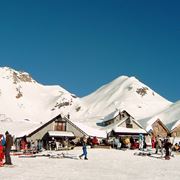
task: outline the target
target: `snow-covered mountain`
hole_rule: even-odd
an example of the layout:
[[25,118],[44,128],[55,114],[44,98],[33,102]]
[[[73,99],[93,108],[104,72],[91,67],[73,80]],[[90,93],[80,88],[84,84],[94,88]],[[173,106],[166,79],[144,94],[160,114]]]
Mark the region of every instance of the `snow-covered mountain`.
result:
[[28,73],[24,72],[19,72],[7,67],[3,67],[5,68],[0,68],[0,121],[19,121],[40,122],[44,122],[53,118],[56,114],[63,113],[68,113],[71,109],[75,109],[79,107],[80,100],[74,95],[70,93],[61,87],[59,86],[45,86],[39,83],[32,79],[32,78]]
[[[101,87],[91,94],[83,98],[79,98],[69,92],[60,86],[46,86],[36,82],[27,72],[20,72],[7,67],[0,68],[0,126],[6,128],[7,123],[9,128],[13,123],[17,124],[17,129],[20,125],[25,126],[31,126],[31,124],[45,122],[53,118],[60,113],[66,115],[69,113],[72,121],[87,124],[85,125],[96,126],[96,122],[118,109],[119,110],[125,110],[131,114],[136,120],[143,119],[150,117],[154,117],[161,114],[161,116],[168,114],[171,109],[176,109],[176,113],[169,118],[174,120],[179,119],[180,112],[179,108],[179,101],[175,104],[163,98],[146,85],[142,83],[134,77],[121,76],[109,83]],[[23,122],[21,123],[15,123],[17,122]]]
[[97,120],[97,118],[102,118],[107,115],[111,113],[116,109],[128,111],[135,119],[141,119],[147,117],[152,116],[160,112],[170,106],[172,103],[162,97],[155,92],[147,86],[139,81],[134,77],[121,76],[109,83],[103,86],[91,94],[81,99],[86,105],[86,109],[82,112],[82,117],[86,117],[87,121],[91,119]]

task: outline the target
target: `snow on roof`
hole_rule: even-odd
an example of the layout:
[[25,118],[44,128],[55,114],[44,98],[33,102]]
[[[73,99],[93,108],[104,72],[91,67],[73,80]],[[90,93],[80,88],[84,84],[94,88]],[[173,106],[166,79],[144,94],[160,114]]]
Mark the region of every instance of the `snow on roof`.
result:
[[117,127],[123,123],[123,122],[127,120],[127,117],[122,120],[118,122],[113,123],[107,126],[101,128],[101,130],[104,130],[108,133],[112,131],[113,129],[113,128]]
[[19,138],[21,137],[30,135],[31,133],[42,126],[44,124],[35,124],[35,125],[28,128],[26,128],[26,130],[20,132],[15,135],[18,139]]
[[141,119],[137,121],[147,132],[151,130],[152,130],[152,124],[159,118],[155,117],[151,117],[147,118]]
[[143,127],[144,128],[148,131],[151,129],[152,129],[152,125],[155,121],[159,119],[167,128],[170,132],[171,131],[175,128],[180,124],[180,101],[179,101],[175,103],[168,108],[164,110],[158,114],[157,114],[154,116],[142,119],[139,119],[138,121]]
[[106,131],[97,129],[86,125],[78,122],[72,122],[83,131],[89,136],[94,136],[102,138],[106,138],[107,136],[107,135]]
[[116,117],[117,115],[118,117],[119,111],[117,108],[115,111],[109,114],[103,118],[103,122],[107,121]]
[[2,133],[6,133],[4,132],[9,131],[9,133],[13,136],[18,137],[22,137],[29,134],[31,132],[36,129],[40,126],[42,126],[42,124],[38,123],[34,123],[22,121],[14,121],[10,122],[0,122],[0,132]]
[[179,125],[179,122],[178,122],[180,119],[180,101],[177,101],[177,102],[173,104],[168,108],[166,109],[162,112],[157,115],[158,118],[159,116],[159,118],[167,127],[170,131],[172,130]]
[[115,131],[113,132],[120,133],[139,133],[137,134],[141,133],[146,134],[147,132],[143,129],[136,129],[130,128],[120,127],[116,127],[112,129]]
[[48,131],[49,136],[62,137],[75,137],[73,133],[72,132],[64,131]]
[[180,123],[180,120],[177,120],[171,128],[171,130],[175,129]]

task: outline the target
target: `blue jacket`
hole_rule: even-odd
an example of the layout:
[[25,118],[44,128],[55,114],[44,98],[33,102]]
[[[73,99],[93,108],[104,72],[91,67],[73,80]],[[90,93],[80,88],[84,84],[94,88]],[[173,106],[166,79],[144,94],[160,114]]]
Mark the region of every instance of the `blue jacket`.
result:
[[6,140],[4,136],[2,136],[2,146],[5,146],[6,142]]

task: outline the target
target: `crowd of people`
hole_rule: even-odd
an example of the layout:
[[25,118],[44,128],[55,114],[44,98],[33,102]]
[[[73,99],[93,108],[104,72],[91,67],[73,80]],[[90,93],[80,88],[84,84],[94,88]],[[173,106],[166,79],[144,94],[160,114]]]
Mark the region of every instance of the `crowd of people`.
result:
[[36,153],[40,152],[44,150],[54,150],[71,149],[73,148],[74,142],[66,137],[60,138],[56,138],[52,137],[45,140],[39,139],[33,140],[35,141],[28,139],[28,141],[25,135],[24,137],[16,139],[15,142],[15,144],[17,151],[21,151],[25,153],[30,152]]
[[[2,134],[0,134],[0,167],[6,165],[12,165],[12,163],[10,155],[11,148],[13,144],[13,138],[9,132],[7,131],[6,130],[5,136]],[[5,163],[4,161],[5,159]]]
[[[160,152],[162,157],[165,157],[165,159],[170,159],[170,154],[172,150],[175,151],[179,151],[180,153],[180,143],[175,143],[173,146],[173,142],[171,142],[169,137],[165,138],[163,138],[158,135],[156,136],[157,137],[148,135],[149,136],[145,136],[142,134],[137,135],[139,136],[117,136],[113,138],[112,142],[109,138],[101,140],[96,137],[85,137],[81,138],[80,143],[82,147],[83,153],[79,156],[80,160],[84,155],[84,159],[86,160],[88,159],[87,154],[87,144],[91,147],[93,147],[101,145],[108,145],[112,147],[113,148],[120,149],[125,148],[134,149],[138,149],[142,151],[147,148],[155,149],[155,154],[157,154]],[[8,165],[12,165],[12,163],[10,155],[11,148],[13,145],[13,139],[11,135],[7,130],[4,137],[4,135],[0,133],[0,166]],[[37,143],[32,142],[28,143],[26,140],[26,138],[22,138],[19,142],[17,140],[16,144],[19,144],[19,150],[35,149],[36,153],[40,151],[42,149],[43,145],[42,140],[38,140]],[[63,143],[52,138],[52,139],[48,144],[49,150],[58,150],[59,144],[63,144],[65,148],[69,143],[68,139],[64,140]]]
[[138,149],[142,151],[143,151],[146,149],[155,149],[155,154],[158,154],[160,151],[161,156],[168,160],[169,158],[170,160],[171,151],[179,151],[180,153],[180,143],[175,143],[175,145],[172,141],[172,138],[168,137],[164,138],[165,137],[160,137],[159,135],[155,136],[151,135],[153,136],[148,135],[144,136],[143,134],[139,134],[139,136],[116,136],[113,140],[112,144],[112,148],[121,149],[127,148],[130,149]]
[[139,136],[115,136],[117,137],[113,138],[113,141],[101,141],[96,137],[90,137],[86,139],[84,138],[83,137],[82,142],[83,152],[81,156],[80,154],[80,159],[83,155],[84,156],[86,160],[87,156],[87,152],[86,145],[91,145],[89,146],[93,147],[97,145],[101,145],[101,143],[104,143],[106,145],[110,145],[112,148],[121,149],[127,148],[132,149],[138,149],[142,151],[143,151],[146,149],[148,149],[155,150],[155,154],[157,154],[160,152],[161,157],[163,157],[167,160],[169,160],[171,155],[171,152],[174,151],[179,151],[180,153],[180,141],[178,145],[178,143],[173,144],[172,139],[173,138],[167,137],[160,137],[159,135],[155,136],[151,135],[153,136],[148,135],[144,136],[143,134],[139,134]]

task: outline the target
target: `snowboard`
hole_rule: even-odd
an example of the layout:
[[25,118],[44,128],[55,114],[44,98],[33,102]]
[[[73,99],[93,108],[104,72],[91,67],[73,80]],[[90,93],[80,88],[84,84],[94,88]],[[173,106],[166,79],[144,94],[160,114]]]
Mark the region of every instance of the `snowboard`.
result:
[[62,154],[50,155],[49,158],[59,158],[57,159],[66,158],[75,159],[79,159],[79,156],[78,156],[74,154],[64,153],[60,153]]
[[71,154],[67,153],[62,155],[64,156],[62,157],[67,158],[74,159],[78,160],[79,158],[80,157],[74,154]]
[[58,159],[64,158],[63,157],[63,155],[61,154],[58,154],[54,155],[49,155],[49,158]]

